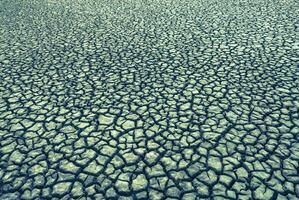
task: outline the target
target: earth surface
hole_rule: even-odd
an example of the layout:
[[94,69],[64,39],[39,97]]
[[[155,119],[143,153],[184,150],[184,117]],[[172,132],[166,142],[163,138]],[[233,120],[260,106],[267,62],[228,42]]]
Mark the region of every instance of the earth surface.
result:
[[298,30],[299,8],[298,1],[289,0],[125,0],[0,0],[0,199],[206,199],[299,199],[299,44]]

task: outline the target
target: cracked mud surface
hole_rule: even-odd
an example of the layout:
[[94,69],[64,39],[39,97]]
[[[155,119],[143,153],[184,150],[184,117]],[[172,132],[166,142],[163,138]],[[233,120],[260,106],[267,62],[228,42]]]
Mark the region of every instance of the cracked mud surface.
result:
[[20,1],[0,0],[0,199],[231,199],[299,199],[299,99],[298,41],[298,2],[291,0],[280,1],[266,0],[243,1],[239,0],[220,1],[138,0],[134,1],[50,0]]

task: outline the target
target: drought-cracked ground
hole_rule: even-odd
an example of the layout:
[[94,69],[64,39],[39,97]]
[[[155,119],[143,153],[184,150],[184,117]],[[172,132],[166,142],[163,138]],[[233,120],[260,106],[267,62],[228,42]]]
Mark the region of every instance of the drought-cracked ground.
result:
[[299,199],[299,80],[298,57],[299,45],[298,30],[299,8],[296,0],[254,0],[250,1],[234,0],[133,0],[129,1],[113,0],[13,0],[0,0],[0,195],[0,199],[204,199]]

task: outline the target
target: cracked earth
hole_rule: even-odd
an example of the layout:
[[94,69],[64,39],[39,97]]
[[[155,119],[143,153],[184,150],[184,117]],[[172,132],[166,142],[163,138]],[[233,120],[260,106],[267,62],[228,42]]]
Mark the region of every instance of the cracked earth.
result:
[[0,199],[206,199],[299,199],[299,72],[298,3],[294,0],[254,0],[250,1],[236,0],[183,0],[137,0],[133,1],[107,0],[29,0],[0,0],[0,188]]

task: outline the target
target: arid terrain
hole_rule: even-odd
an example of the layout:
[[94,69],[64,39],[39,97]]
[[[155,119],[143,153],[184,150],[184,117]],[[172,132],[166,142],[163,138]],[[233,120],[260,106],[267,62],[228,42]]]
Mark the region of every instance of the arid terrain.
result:
[[0,199],[127,199],[179,199],[190,200],[255,199],[299,199],[299,21],[299,3],[294,0],[109,0],[0,0]]

